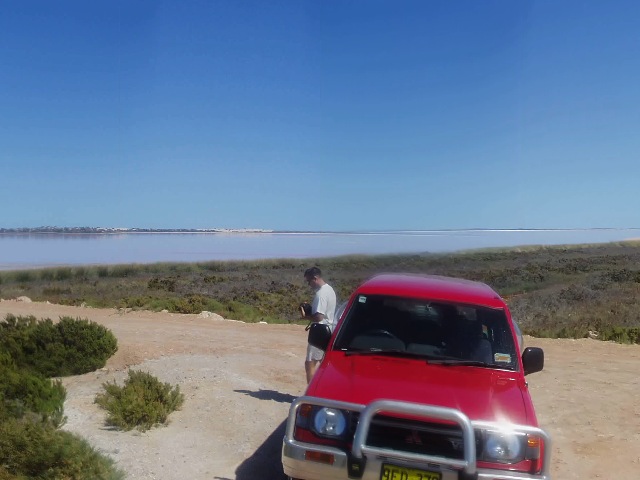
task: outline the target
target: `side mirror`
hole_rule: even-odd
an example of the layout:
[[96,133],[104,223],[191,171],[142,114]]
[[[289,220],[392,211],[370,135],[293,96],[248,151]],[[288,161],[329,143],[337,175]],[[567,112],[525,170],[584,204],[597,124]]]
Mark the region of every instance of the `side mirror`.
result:
[[310,326],[308,336],[308,343],[311,345],[324,351],[326,351],[327,348],[332,335],[329,325],[317,323],[312,323]]
[[522,355],[522,359],[524,368],[524,374],[526,375],[537,372],[543,370],[544,364],[544,353],[542,349],[537,347],[527,347],[524,351]]

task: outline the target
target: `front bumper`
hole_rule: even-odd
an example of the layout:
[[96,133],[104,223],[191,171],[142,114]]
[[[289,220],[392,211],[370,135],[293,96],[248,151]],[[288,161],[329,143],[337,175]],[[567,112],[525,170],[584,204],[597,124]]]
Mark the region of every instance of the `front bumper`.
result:
[[[411,468],[421,468],[441,472],[441,480],[551,480],[549,473],[551,442],[549,437],[542,429],[526,426],[510,426],[515,431],[537,435],[543,439],[544,447],[543,469],[540,474],[535,475],[501,470],[478,469],[476,465],[476,448],[474,436],[474,428],[496,427],[495,424],[484,422],[472,422],[460,411],[447,408],[387,400],[378,400],[366,406],[312,397],[300,397],[293,402],[290,409],[282,451],[282,461],[284,473],[293,478],[308,480],[324,480],[328,479],[345,480],[380,480],[382,464],[387,462]],[[381,411],[399,413],[455,422],[462,428],[464,447],[464,459],[455,459],[380,448],[366,445],[366,441],[371,421],[375,415]],[[347,452],[334,447],[301,442],[294,439],[295,423],[298,409],[303,404],[310,404],[326,407],[356,411],[360,412],[360,417],[356,430],[351,451]],[[306,459],[309,452],[325,453],[333,456],[332,462],[324,463]]]

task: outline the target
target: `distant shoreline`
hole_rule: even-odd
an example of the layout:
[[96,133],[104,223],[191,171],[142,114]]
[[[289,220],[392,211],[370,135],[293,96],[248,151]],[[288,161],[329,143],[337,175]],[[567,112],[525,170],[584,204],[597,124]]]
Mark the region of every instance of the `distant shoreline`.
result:
[[0,228],[0,234],[28,235],[29,234],[116,234],[139,233],[272,233],[272,230],[258,229],[225,229],[221,228],[213,229],[154,229],[132,228],[116,228],[94,227],[37,227],[35,228]]
[[75,229],[48,227],[46,229],[0,230],[0,271],[78,265],[148,264],[162,262],[187,262],[236,261],[291,258],[299,259],[357,255],[447,253],[484,249],[507,248],[528,248],[535,246],[582,245],[629,241],[640,238],[640,229],[503,229],[367,231],[335,232],[309,232],[250,230],[179,230],[172,229],[134,230]]
[[131,228],[81,227],[42,227],[30,228],[24,227],[22,228],[0,228],[0,235],[112,235],[135,234],[260,234],[283,235],[429,235],[460,233],[484,233],[499,232],[503,233],[548,232],[578,232],[601,231],[640,231],[640,227],[603,227],[581,228],[469,228],[435,229],[365,230],[333,231],[274,230],[266,229],[229,229],[223,228],[201,229],[155,229]]

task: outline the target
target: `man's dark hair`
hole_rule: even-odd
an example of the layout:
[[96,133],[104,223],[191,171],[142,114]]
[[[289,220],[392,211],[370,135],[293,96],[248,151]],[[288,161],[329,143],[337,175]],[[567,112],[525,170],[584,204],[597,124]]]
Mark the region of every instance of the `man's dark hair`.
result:
[[322,273],[319,267],[312,267],[305,270],[304,275],[305,278],[313,277],[317,277],[321,278],[322,277]]

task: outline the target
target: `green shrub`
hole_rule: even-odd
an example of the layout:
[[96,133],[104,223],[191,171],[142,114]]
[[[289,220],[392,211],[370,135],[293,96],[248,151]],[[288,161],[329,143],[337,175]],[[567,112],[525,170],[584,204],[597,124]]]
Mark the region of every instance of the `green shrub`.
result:
[[2,404],[2,411],[0,419],[9,417],[16,418],[22,418],[30,414],[35,414],[43,421],[48,422],[57,427],[64,423],[63,406],[66,395],[66,391],[60,381],[53,381],[33,372],[18,368],[10,357],[6,354],[0,353],[0,404]]
[[256,322],[261,320],[268,315],[254,307],[238,301],[230,301],[224,305],[225,309],[222,314],[225,318],[242,319],[249,322]]
[[203,281],[206,285],[206,283],[212,284],[216,284],[225,282],[225,278],[222,276],[211,275],[207,275],[203,277]]
[[110,271],[109,276],[116,278],[135,277],[138,271],[135,265],[115,265]]
[[156,378],[146,372],[129,370],[129,376],[125,381],[123,387],[108,382],[103,384],[104,392],[96,396],[95,403],[109,412],[106,423],[122,430],[129,430],[136,428],[141,431],[145,431],[156,425],[166,423],[169,414],[180,408],[184,400],[184,395],[180,393],[179,386],[172,387],[169,383],[162,383]]
[[71,289],[67,287],[68,288],[58,287],[60,286],[55,286],[53,287],[47,287],[43,288],[43,295],[47,296],[51,296],[68,295],[72,293]]
[[138,297],[125,297],[121,299],[118,303],[118,308],[125,308],[138,309],[143,308],[150,302],[150,297],[144,296],[140,296]]
[[73,273],[73,277],[78,280],[85,281],[89,279],[89,274],[88,270],[84,267],[77,267]]
[[31,345],[31,333],[37,321],[34,316],[18,317],[8,313],[4,321],[0,322],[0,350],[8,354],[17,364],[21,364],[23,358],[35,348],[35,345]]
[[102,266],[97,268],[97,273],[99,278],[107,278],[109,275],[109,271],[108,267]]
[[24,479],[10,473],[6,470],[0,464],[0,480],[22,480]]
[[54,270],[50,269],[40,270],[40,279],[43,281],[50,281],[54,280],[55,275]]
[[148,281],[148,288],[158,290],[165,290],[170,292],[174,292],[176,287],[176,278],[159,278],[155,277]]
[[62,267],[55,269],[55,280],[58,281],[63,281],[71,279],[73,275],[72,270],[71,268],[65,267]]
[[192,314],[196,314],[208,309],[207,306],[209,299],[201,295],[189,295],[183,298],[174,299],[174,302],[172,306],[169,310],[176,313]]
[[[640,328],[640,247],[640,242],[611,244],[547,247],[520,247],[513,249],[491,249],[445,254],[379,255],[347,255],[333,258],[283,259],[272,260],[187,263],[160,263],[143,265],[87,266],[83,274],[76,267],[73,277],[54,282],[59,269],[31,270],[24,274],[0,272],[2,282],[1,297],[9,298],[25,295],[37,301],[47,300],[70,305],[86,304],[96,307],[121,307],[197,314],[205,309],[237,320],[279,322],[298,319],[297,304],[310,300],[312,294],[301,277],[306,267],[316,265],[323,269],[340,300],[345,300],[360,282],[378,272],[407,272],[454,276],[486,282],[507,299],[511,310],[527,334],[552,336],[567,335],[582,337],[590,330],[604,332],[610,327]],[[625,334],[612,332],[612,337],[625,341]],[[629,342],[634,338],[630,331],[626,336]]]
[[58,429],[64,422],[63,408],[66,392],[61,382],[43,377],[54,371],[80,367],[86,371],[86,363],[100,357],[95,352],[104,353],[105,348],[96,348],[96,344],[114,347],[108,338],[113,335],[105,329],[100,330],[86,321],[63,318],[57,325],[49,320],[39,322],[33,317],[16,317],[8,314],[6,320],[0,323],[0,480],[22,480],[33,478],[44,480],[73,479],[118,480],[124,478],[124,474],[113,466],[113,461],[95,451],[81,438]]
[[636,344],[640,343],[640,328],[637,327],[633,328],[628,328],[613,326],[599,331],[599,338],[602,340],[611,340],[619,343]]
[[60,431],[50,425],[15,419],[9,419],[0,423],[0,479],[18,479],[35,478],[43,480],[73,479],[80,480],[119,480],[124,478],[124,473],[115,467],[112,460],[100,454],[81,438],[68,432]]
[[15,273],[15,278],[16,282],[23,283],[25,283],[33,281],[34,279],[32,272],[28,271],[19,271]]
[[13,358],[19,368],[25,368],[38,372],[47,377],[74,375],[86,373],[103,367],[108,359],[117,351],[117,341],[114,335],[104,326],[85,320],[62,317],[58,323],[54,323],[49,319],[38,321],[33,316],[25,317],[17,317],[8,314],[4,322],[0,322],[0,351],[5,351]]

